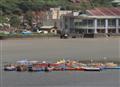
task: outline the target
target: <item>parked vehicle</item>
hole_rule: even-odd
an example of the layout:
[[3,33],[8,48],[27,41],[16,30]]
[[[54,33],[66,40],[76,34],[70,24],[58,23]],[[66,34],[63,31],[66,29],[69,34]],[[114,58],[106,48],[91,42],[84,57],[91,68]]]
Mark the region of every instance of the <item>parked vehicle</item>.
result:
[[22,34],[27,35],[31,35],[33,33],[31,31],[25,30],[21,32]]
[[62,39],[68,39],[68,34],[61,34],[60,37]]

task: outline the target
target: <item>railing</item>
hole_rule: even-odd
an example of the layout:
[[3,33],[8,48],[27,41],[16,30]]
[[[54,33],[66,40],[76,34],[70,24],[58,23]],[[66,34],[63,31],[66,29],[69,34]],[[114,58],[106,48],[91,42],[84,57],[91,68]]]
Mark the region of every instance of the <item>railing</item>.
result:
[[[76,26],[73,28],[84,29],[95,29],[95,27],[93,26]],[[107,27],[101,26],[97,26],[97,29],[105,29]],[[117,27],[115,26],[108,26],[109,29],[115,29]],[[120,28],[119,26],[118,28]]]

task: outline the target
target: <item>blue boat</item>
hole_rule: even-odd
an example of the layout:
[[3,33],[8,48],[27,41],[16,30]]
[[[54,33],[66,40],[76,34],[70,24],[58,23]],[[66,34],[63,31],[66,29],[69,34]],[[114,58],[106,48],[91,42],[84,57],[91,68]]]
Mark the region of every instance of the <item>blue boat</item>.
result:
[[120,66],[116,67],[105,67],[102,69],[115,69],[120,70]]

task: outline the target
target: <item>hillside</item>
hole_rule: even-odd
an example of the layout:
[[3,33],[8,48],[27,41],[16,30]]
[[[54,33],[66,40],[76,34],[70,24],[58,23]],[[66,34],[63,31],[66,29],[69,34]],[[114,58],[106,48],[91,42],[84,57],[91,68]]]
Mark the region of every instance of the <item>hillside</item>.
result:
[[50,7],[57,7],[59,6],[63,9],[68,9],[73,10],[84,9],[82,10],[86,9],[100,6],[112,6],[111,1],[114,1],[112,0],[0,0],[0,8],[1,12],[3,12],[5,14],[9,14],[13,13],[13,14],[17,12],[19,13],[20,12],[24,12],[34,10],[39,10],[43,9],[41,10],[48,9]]

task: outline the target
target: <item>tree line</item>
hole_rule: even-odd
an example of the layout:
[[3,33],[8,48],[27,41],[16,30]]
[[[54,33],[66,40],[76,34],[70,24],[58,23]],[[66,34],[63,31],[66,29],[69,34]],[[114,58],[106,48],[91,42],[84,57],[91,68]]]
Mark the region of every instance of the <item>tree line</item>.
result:
[[114,0],[88,0],[90,2],[86,3],[82,2],[83,3],[78,3],[78,4],[70,2],[70,0],[0,0],[0,9],[2,13],[3,11],[3,14],[12,14],[10,13],[17,14],[24,13],[28,11],[35,10],[33,11],[38,10],[42,10],[49,9],[49,7],[55,7],[59,6],[63,9],[68,9],[73,10],[86,8],[89,7],[87,8],[91,7],[104,6],[113,6],[111,5],[113,4],[110,2]]
[[[64,10],[81,10],[85,11],[84,10],[96,7],[111,7],[112,5],[112,3],[110,3],[114,0],[88,0],[88,1],[86,4],[85,2],[75,3],[71,2],[71,0],[0,0],[0,21],[1,19],[0,23],[9,23],[12,27],[16,27],[17,28],[21,25],[21,21],[20,21],[19,17],[24,14],[25,18],[27,21],[28,25],[30,25],[31,27],[32,19],[33,18],[31,12],[34,11],[39,11],[43,10],[41,11],[47,10],[51,7],[59,7]],[[8,18],[10,19],[7,19]]]

